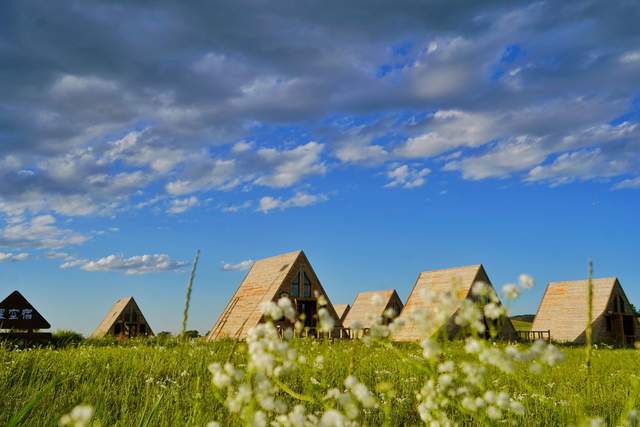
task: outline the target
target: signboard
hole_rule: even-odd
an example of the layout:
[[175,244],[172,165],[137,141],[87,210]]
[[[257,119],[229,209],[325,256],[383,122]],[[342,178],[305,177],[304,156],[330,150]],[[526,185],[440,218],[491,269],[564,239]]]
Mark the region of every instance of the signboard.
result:
[[15,291],[6,298],[0,302],[0,330],[9,330],[30,331],[50,328],[50,324],[38,312],[18,291]]

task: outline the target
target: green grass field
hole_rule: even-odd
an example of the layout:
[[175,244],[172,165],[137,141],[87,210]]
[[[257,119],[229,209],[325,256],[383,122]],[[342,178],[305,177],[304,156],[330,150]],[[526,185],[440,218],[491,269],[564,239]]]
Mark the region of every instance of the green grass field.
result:
[[[214,361],[242,363],[243,351],[231,342],[209,343],[193,341],[185,344],[170,342],[163,345],[139,342],[106,346],[82,345],[76,348],[21,350],[0,349],[0,383],[2,387],[0,402],[0,425],[6,425],[13,416],[33,405],[20,424],[36,426],[57,425],[58,418],[78,404],[85,403],[95,407],[97,420],[104,426],[167,425],[205,425],[214,418],[223,425],[239,424],[237,420],[229,417],[214,395],[208,365]],[[538,374],[522,370],[510,375],[490,370],[488,379],[495,389],[508,391],[524,405],[526,412],[522,417],[511,415],[506,422],[521,425],[564,425],[578,421],[587,416],[600,416],[610,425],[616,422],[632,391],[631,379],[640,371],[640,354],[634,350],[598,349],[594,351],[592,373],[590,378],[584,365],[584,348],[564,348],[565,361]],[[314,384],[340,387],[343,379],[351,373],[373,390],[381,382],[391,383],[398,394],[392,406],[394,425],[412,425],[421,423],[415,409],[415,395],[424,382],[411,364],[399,362],[395,353],[359,341],[330,343],[300,340],[293,345],[309,359],[323,354],[324,362],[321,367],[311,366],[291,377],[284,378],[293,391],[314,394]],[[420,363],[420,348],[416,345],[395,345],[399,352]],[[366,413],[365,421],[370,425],[380,425],[381,415],[376,408]],[[464,358],[460,344],[455,343],[446,351]],[[636,396],[631,403],[640,404]]]
[[530,322],[518,320],[512,320],[512,323],[516,330],[524,331],[528,331],[531,330],[532,323]]

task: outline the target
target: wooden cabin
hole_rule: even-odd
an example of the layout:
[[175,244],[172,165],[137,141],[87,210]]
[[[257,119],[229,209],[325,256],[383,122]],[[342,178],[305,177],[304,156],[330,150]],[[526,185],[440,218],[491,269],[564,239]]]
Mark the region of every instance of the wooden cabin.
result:
[[[556,282],[549,283],[546,289],[532,326],[533,330],[549,330],[552,341],[575,343],[584,343],[586,327],[588,320],[588,280]],[[592,305],[593,309],[592,336],[593,342],[601,342],[619,345],[632,345],[640,334],[640,325],[622,287],[616,277],[593,279],[593,294]]]
[[[468,266],[423,272],[419,274],[409,297],[399,317],[404,324],[394,332],[393,339],[400,341],[413,341],[423,339],[426,332],[413,320],[413,316],[422,310],[428,314],[437,312],[440,308],[439,303],[447,294],[451,294],[459,303],[466,299],[478,299],[470,293],[475,282],[483,282],[489,286],[493,287],[483,265]],[[509,318],[505,316],[493,325],[499,329],[498,337],[502,339],[515,339],[516,332]],[[446,325],[436,325],[440,327],[445,326],[449,339],[460,336],[460,327],[454,323],[454,317],[460,305],[455,303],[448,314]],[[425,293],[429,293],[433,298],[426,298]],[[485,324],[490,324],[489,320],[485,318]]]
[[144,336],[154,336],[153,332],[133,297],[127,297],[117,300],[92,334],[90,338],[102,338],[108,336],[112,336],[123,339]]
[[[303,251],[297,251],[258,260],[254,263],[220,315],[207,337],[208,341],[223,338],[231,338],[244,339],[249,329],[265,320],[261,308],[262,303],[272,301],[276,302],[283,297],[287,297],[291,299],[299,317],[303,319],[305,330],[315,335],[318,319],[317,313],[319,309],[318,298],[323,295],[327,302],[326,308],[334,319],[336,331],[333,335],[340,336],[342,329],[342,323],[306,256]],[[283,328],[290,327],[283,320],[276,325]]]
[[[369,329],[373,326],[377,319],[382,318],[387,309],[393,309],[397,317],[402,310],[403,304],[394,288],[389,290],[360,292],[357,295],[343,323],[346,328],[354,329],[354,323],[364,330]],[[389,323],[389,319],[383,319],[383,323]]]
[[0,301],[0,338],[19,339],[26,341],[48,341],[51,337],[51,333],[42,331],[51,327],[49,323],[29,302],[19,291],[15,290],[8,296],[4,300]]

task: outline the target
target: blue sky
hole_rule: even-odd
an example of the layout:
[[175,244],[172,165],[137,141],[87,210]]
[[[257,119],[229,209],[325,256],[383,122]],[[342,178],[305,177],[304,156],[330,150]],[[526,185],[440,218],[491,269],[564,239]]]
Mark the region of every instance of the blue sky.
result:
[[27,1],[4,3],[0,21],[0,165],[0,295],[18,288],[57,329],[74,329],[89,334],[117,298],[133,294],[155,330],[178,330],[190,263],[197,248],[203,251],[194,290],[190,327],[205,332],[212,325],[252,260],[297,249],[305,250],[333,303],[351,303],[357,291],[396,288],[405,299],[419,271],[483,262],[497,288],[526,272],[536,278],[536,286],[512,306],[513,313],[534,313],[548,281],[584,278],[590,256],[597,276],[618,276],[632,302],[640,305],[640,274],[637,269],[640,195],[640,6],[629,2],[609,6],[598,2],[472,3],[462,7],[425,2],[342,2],[265,5],[249,2],[239,9],[233,3],[176,5],[168,3],[118,5]]

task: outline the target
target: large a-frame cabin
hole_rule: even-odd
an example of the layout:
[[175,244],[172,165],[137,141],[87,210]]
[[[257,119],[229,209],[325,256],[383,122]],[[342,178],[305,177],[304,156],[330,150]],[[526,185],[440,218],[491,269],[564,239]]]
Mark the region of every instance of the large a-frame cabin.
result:
[[[447,322],[443,325],[435,325],[436,329],[444,327],[449,338],[460,337],[461,333],[460,328],[454,323],[455,316],[463,300],[468,299],[478,300],[471,292],[474,283],[481,282],[492,287],[490,280],[482,264],[462,267],[422,272],[418,276],[411,293],[399,317],[403,325],[393,335],[393,339],[400,341],[416,341],[424,338],[429,332],[421,329],[421,325],[416,324],[414,317],[419,312],[425,313],[431,317],[441,308],[439,303],[446,295],[450,295],[458,302],[451,307],[451,311],[447,313]],[[516,338],[516,331],[508,317],[504,316],[492,325],[498,330],[497,338],[511,340]],[[485,319],[485,324],[493,323]],[[429,299],[427,293],[431,295]]]
[[[259,260],[254,263],[208,334],[206,339],[213,340],[224,338],[244,339],[249,329],[264,321],[261,305],[266,302],[277,301],[284,296],[290,298],[299,316],[304,318],[304,326],[310,330],[316,330],[318,319],[317,313],[319,309],[318,298],[323,295],[327,302],[326,308],[334,320],[336,329],[342,329],[341,321],[324,290],[309,261],[303,251],[296,251]],[[338,330],[334,335],[340,335]]]
[[[588,318],[588,279],[577,281],[553,282],[548,284],[532,326],[533,330],[549,330],[551,340],[561,342],[584,343]],[[592,336],[593,342],[602,342],[619,345],[632,345],[640,334],[640,325],[623,289],[617,278],[616,277],[593,279],[593,299]]]

